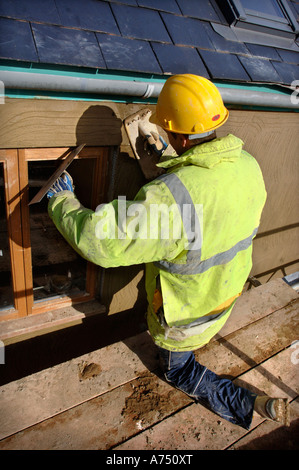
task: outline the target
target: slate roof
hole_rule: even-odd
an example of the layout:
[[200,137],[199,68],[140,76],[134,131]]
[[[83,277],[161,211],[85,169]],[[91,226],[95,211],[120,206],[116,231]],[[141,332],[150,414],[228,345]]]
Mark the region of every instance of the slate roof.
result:
[[[213,0],[113,0],[109,1],[89,0],[0,0],[0,58],[46,64],[57,64],[96,68],[101,70],[158,74],[195,73],[214,80],[232,80],[240,82],[257,82],[290,85],[293,80],[299,79],[299,48],[292,50],[226,39],[215,31],[213,24],[227,24],[224,18],[217,9]],[[299,19],[299,1],[289,0],[294,13]]]

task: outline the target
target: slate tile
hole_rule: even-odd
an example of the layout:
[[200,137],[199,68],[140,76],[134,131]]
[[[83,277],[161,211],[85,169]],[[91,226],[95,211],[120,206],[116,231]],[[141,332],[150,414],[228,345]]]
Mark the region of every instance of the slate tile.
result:
[[122,35],[126,37],[132,38],[149,40],[167,42],[171,42],[168,34],[158,12],[156,11],[143,8],[136,8],[129,6],[118,4],[111,4],[111,7],[115,16]]
[[190,73],[203,76],[209,79],[209,75],[196,49],[191,47],[187,47],[177,46],[166,44],[156,43],[152,43],[152,46],[164,73],[171,74]]
[[279,61],[281,60],[275,48],[270,47],[261,45],[251,44],[246,43],[246,46],[251,54],[258,57],[262,57],[274,60],[278,60]]
[[61,23],[56,6],[55,0],[42,0],[44,1],[36,0],[25,1],[23,0],[4,0],[0,2],[0,16],[6,16],[14,18],[32,21],[37,21],[55,24],[61,24]]
[[298,80],[299,76],[299,66],[294,64],[290,64],[273,61],[272,63],[274,67],[280,76],[281,78],[283,83],[287,85],[291,85],[291,84],[294,80]]
[[249,52],[247,48],[243,43],[236,41],[229,40],[217,33],[209,23],[205,23],[201,22],[207,34],[215,49],[222,52],[241,53],[248,54]]
[[194,0],[176,0],[183,14],[184,15],[204,20],[220,22],[220,18],[209,0],[202,1]]
[[60,17],[64,26],[70,26],[95,31],[100,31],[110,33],[119,34],[119,31],[111,11],[109,4],[107,3],[96,0],[77,0],[56,0],[56,2]]
[[253,81],[259,82],[280,83],[282,82],[280,77],[269,60],[266,60],[254,58],[250,58],[239,56],[239,59],[247,72]]
[[173,15],[166,13],[161,13],[162,18],[165,22],[167,29],[174,43],[178,45],[183,45],[196,46],[200,47],[215,50],[211,42],[207,36],[203,23],[199,20],[191,18],[181,17]]
[[149,43],[145,41],[131,39],[98,33],[96,33],[108,70],[109,69],[155,73],[161,74],[161,69],[153,52]]
[[32,25],[36,42],[39,57],[41,62],[59,64],[78,65],[80,66],[105,68],[105,64],[97,41],[94,33],[86,31],[82,31],[55,26],[36,24]]
[[4,18],[0,18],[0,57],[3,58],[37,62],[38,58],[29,22],[22,22],[17,20]]
[[104,0],[108,2],[106,3],[120,3],[129,5],[133,6],[137,6],[137,0]]
[[239,80],[242,81],[250,81],[250,78],[244,69],[237,56],[232,54],[223,53],[219,53],[214,51],[210,51],[198,50],[207,68],[213,79]]
[[142,7],[145,7],[154,9],[171,13],[177,14],[181,15],[181,12],[175,0],[162,0],[164,1],[158,0],[137,0],[138,5]]
[[299,52],[288,50],[281,49],[277,49],[277,52],[284,62],[291,63],[298,65],[299,63]]

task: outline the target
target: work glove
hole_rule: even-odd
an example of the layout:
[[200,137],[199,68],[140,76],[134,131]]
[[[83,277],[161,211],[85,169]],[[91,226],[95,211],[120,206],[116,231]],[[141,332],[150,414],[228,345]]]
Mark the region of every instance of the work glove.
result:
[[164,140],[163,137],[153,132],[150,134],[145,135],[145,144],[144,148],[145,150],[152,149],[156,155],[161,156],[166,149],[168,145],[167,144]]
[[154,132],[152,132],[145,122],[140,122],[138,127],[139,129],[140,134],[143,136],[144,140],[144,150],[148,152],[149,153],[152,151],[159,156],[161,156],[167,147],[167,144],[162,137],[158,133]]
[[68,172],[64,171],[64,172],[53,184],[49,189],[47,193],[47,198],[50,199],[53,195],[66,190],[74,192],[73,180],[71,176]]

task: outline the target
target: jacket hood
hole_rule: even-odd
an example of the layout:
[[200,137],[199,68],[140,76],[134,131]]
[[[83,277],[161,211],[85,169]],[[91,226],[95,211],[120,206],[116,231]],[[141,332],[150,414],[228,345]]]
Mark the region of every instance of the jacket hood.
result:
[[169,168],[176,166],[194,165],[206,168],[211,168],[220,163],[221,162],[232,162],[241,157],[242,148],[244,144],[242,140],[229,133],[226,137],[217,138],[211,141],[193,147],[180,156],[172,156],[162,157],[161,161],[157,165],[158,167]]

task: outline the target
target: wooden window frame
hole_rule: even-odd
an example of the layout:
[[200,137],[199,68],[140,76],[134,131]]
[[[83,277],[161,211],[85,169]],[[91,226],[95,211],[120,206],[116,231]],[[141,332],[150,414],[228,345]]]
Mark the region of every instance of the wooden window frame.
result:
[[[30,231],[29,207],[28,162],[33,161],[58,160],[63,158],[71,150],[68,148],[32,148],[28,149],[6,149],[0,150],[0,161],[4,167],[4,172],[7,226],[9,240],[14,308],[1,309],[0,316],[0,321],[24,317],[29,315],[42,313],[75,304],[89,301],[95,299],[98,267],[92,263],[87,262],[86,282],[86,293],[72,296],[65,295],[60,298],[51,299],[34,303]],[[105,201],[107,190],[107,183],[108,161],[110,149],[106,147],[85,147],[75,159],[81,159],[90,158],[95,159],[95,170],[93,176],[93,182],[91,200],[91,209],[95,209],[100,204]]]

